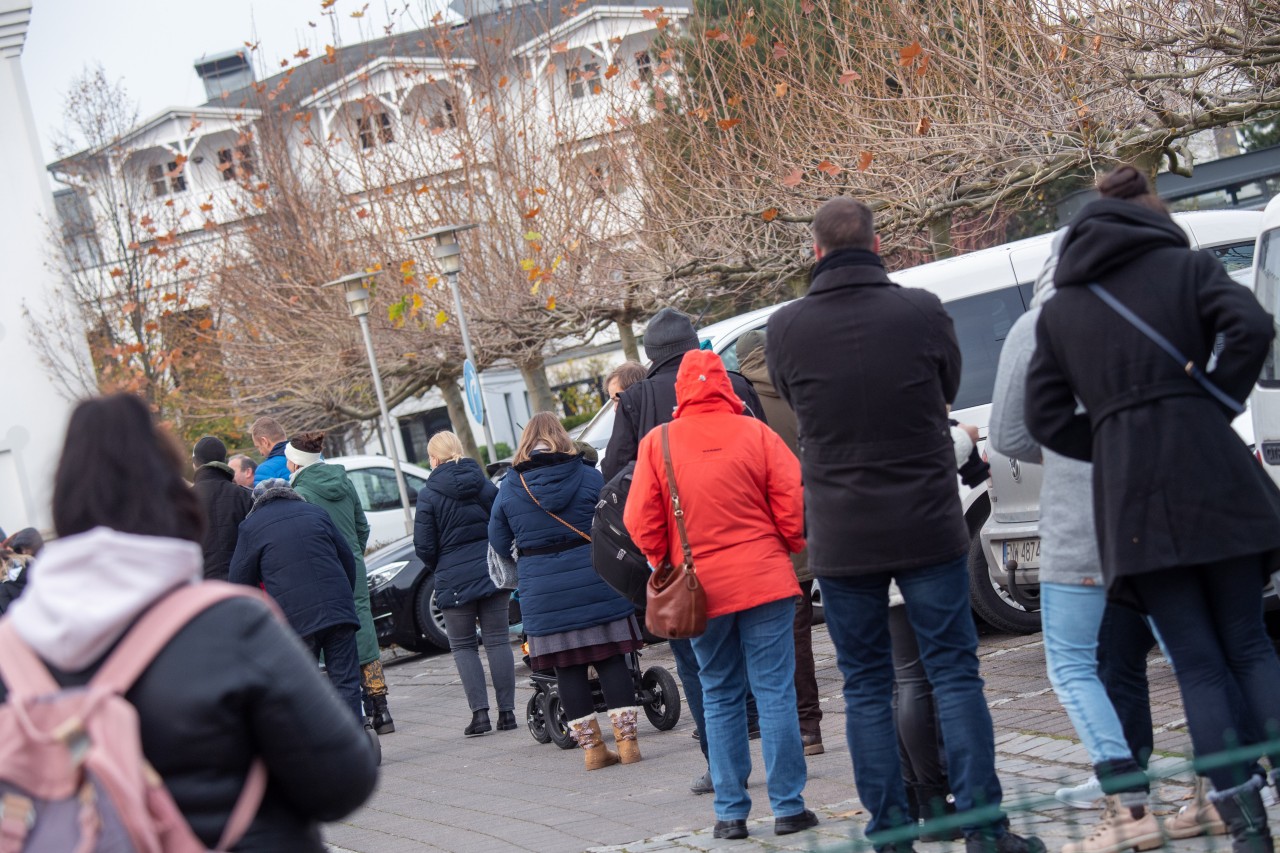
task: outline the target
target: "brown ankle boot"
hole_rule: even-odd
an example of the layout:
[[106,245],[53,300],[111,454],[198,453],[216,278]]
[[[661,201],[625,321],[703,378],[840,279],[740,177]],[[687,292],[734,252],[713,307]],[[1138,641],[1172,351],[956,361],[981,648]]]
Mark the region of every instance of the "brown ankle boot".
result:
[[1226,835],[1227,828],[1214,805],[1207,800],[1208,783],[1206,777],[1197,777],[1194,796],[1190,803],[1182,807],[1176,815],[1165,823],[1166,832],[1171,838],[1178,839],[1194,838],[1203,835]]
[[593,715],[569,721],[568,726],[572,737],[584,751],[584,761],[586,770],[591,771],[619,763],[619,755],[609,749],[604,745],[597,718]]
[[1069,842],[1062,847],[1062,853],[1119,853],[1126,850],[1147,851],[1163,846],[1164,840],[1159,824],[1149,810],[1143,806],[1132,808],[1121,801],[1122,795],[1113,794],[1106,797],[1104,811],[1099,822],[1089,836],[1079,841]]
[[615,738],[621,763],[625,765],[640,761],[642,757],[638,745],[637,739],[638,707],[632,706],[609,710]]

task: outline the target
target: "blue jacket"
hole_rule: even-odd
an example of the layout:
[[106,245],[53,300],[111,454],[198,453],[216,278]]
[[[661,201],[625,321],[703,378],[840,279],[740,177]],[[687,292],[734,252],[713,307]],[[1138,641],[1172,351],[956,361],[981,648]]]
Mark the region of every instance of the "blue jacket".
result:
[[414,529],[414,548],[429,573],[434,571],[437,602],[442,609],[456,607],[494,594],[498,590],[490,580],[487,567],[488,525],[490,514],[498,489],[485,475],[476,460],[466,458],[437,466],[418,495]]
[[[509,555],[513,541],[523,550],[573,543],[582,537],[548,514],[548,510],[585,533],[589,531],[603,480],[601,474],[576,455],[541,453],[509,472],[502,482],[489,524],[489,540],[497,552]],[[553,553],[523,555],[518,558],[518,589],[525,631],[529,636],[543,636],[605,624],[635,613],[632,605],[608,586],[592,568],[591,549],[584,539],[582,545]],[[522,483],[520,473],[539,503],[533,501]]]
[[333,626],[344,625],[358,626],[353,593],[356,576],[354,561],[349,546],[324,509],[308,504],[291,488],[275,488],[267,491],[255,501],[250,514],[239,526],[239,536],[229,569],[230,582],[255,586],[261,583],[283,611],[291,626],[300,637],[306,637]]
[[276,443],[267,457],[257,468],[254,475],[254,484],[256,485],[267,479],[276,478],[288,480],[290,476],[287,466],[287,461],[284,455],[287,440]]

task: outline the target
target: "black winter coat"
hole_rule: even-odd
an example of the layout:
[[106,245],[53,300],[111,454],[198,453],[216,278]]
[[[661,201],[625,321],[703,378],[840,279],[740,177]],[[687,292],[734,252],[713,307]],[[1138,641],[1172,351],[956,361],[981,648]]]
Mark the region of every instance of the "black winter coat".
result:
[[[601,469],[605,482],[612,481],[622,468],[637,460],[639,442],[652,428],[672,421],[676,404],[676,379],[684,353],[651,367],[645,379],[625,391],[618,400],[613,428]],[[740,374],[730,371],[729,376],[734,391],[746,406],[743,413],[765,421],[764,409],[750,381]]]
[[234,483],[232,469],[220,463],[210,463],[198,469],[195,474],[193,486],[205,515],[206,527],[202,541],[204,560],[204,575],[206,579],[227,580],[230,562],[236,546],[239,525],[245,518],[254,504],[250,491]]
[[498,590],[490,580],[487,567],[488,523],[498,488],[485,476],[476,460],[465,458],[454,462],[444,463],[435,468],[418,495],[414,529],[414,548],[428,572],[435,572],[436,601],[441,608],[452,608],[495,594]]
[[[1096,281],[1203,368],[1219,335],[1224,343],[1210,379],[1232,398],[1244,401],[1256,380],[1273,337],[1272,320],[1246,288],[1232,281],[1212,253],[1190,250],[1185,233],[1168,217],[1125,200],[1101,199],[1083,208],[1065,237],[1055,277],[1057,294],[1046,302],[1038,320],[1036,350],[1029,367],[1025,419],[1031,435],[1044,446],[1072,458],[1093,462],[1095,513],[1104,577],[1113,592],[1118,579],[1137,574],[1280,549],[1280,493],[1231,427],[1232,415],[1211,397],[1170,357],[1084,286]],[[1088,414],[1076,411],[1078,399]]]
[[[319,823],[337,820],[358,808],[372,792],[377,780],[377,767],[365,733],[355,724],[350,711],[318,672],[314,658],[262,602],[236,599],[215,605],[188,624],[152,662],[125,697],[138,710],[143,750],[199,838],[211,848],[215,845],[239,795],[254,755],[262,756],[270,772],[266,797],[247,835],[234,849],[243,853],[323,853]],[[68,687],[86,684],[98,668],[97,664],[74,675],[51,670],[58,683]],[[8,696],[0,682],[0,703]]]
[[862,252],[828,256],[818,268],[808,295],[777,310],[767,323],[767,364],[775,386],[796,413],[804,484],[810,570],[818,577],[842,577],[931,566],[954,560],[968,552],[968,536],[957,494],[956,465],[946,406],[955,399],[961,375],[961,356],[952,321],[935,294],[893,284],[874,253]]
[[355,563],[346,541],[325,510],[307,503],[290,488],[270,489],[255,501],[253,510],[240,527],[239,541],[230,568],[230,582],[256,586],[261,582],[270,596],[275,600],[298,635],[303,638],[337,625],[359,626],[354,603]]

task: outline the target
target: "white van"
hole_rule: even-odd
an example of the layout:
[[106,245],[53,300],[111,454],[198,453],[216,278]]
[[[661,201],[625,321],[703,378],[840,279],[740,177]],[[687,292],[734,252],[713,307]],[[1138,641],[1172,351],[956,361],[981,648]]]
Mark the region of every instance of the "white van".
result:
[[[1034,280],[1049,255],[1052,235],[1043,235],[891,273],[890,278],[904,286],[919,287],[937,294],[953,319],[962,354],[962,378],[952,414],[958,421],[975,425],[985,439],[996,369],[1003,342],[1013,323],[1029,308]],[[1012,587],[1004,569],[1003,544],[1006,537],[983,539],[982,530],[991,515],[992,500],[986,485],[973,489],[960,485],[960,496],[972,542],[970,554],[970,599],[976,613],[998,630],[1022,633],[1039,631],[1038,578],[1024,573]],[[1175,214],[1175,220],[1188,232],[1193,245],[1214,250],[1230,270],[1247,269],[1251,264],[1254,242],[1263,215],[1257,212],[1207,211]],[[776,305],[710,325],[699,332],[705,347],[719,353],[729,369],[737,369],[735,342],[749,330],[764,328]],[[1022,466],[1037,469],[1029,507],[1014,507],[1010,520],[1022,525],[1016,539],[1038,541],[1034,526],[1038,515],[1038,466]],[[603,452],[612,431],[613,407],[608,404],[577,436]],[[1277,462],[1280,466],[1280,383],[1275,382]],[[1280,243],[1276,244],[1274,264],[1280,270]],[[992,460],[993,470],[1000,465],[1008,466],[1008,460]]]
[[[1250,399],[1251,418],[1258,455],[1266,471],[1280,485],[1280,335],[1277,336]],[[1280,317],[1280,196],[1271,200],[1262,215],[1261,229],[1256,241],[1254,291],[1262,306],[1275,318]]]

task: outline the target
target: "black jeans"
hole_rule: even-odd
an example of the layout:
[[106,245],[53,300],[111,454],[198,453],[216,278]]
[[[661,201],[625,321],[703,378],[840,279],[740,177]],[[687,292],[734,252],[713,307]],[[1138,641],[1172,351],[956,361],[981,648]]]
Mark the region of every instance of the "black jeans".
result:
[[[1152,619],[1165,644],[1181,690],[1189,728],[1197,758],[1204,759],[1240,743],[1258,742],[1250,724],[1259,725],[1266,736],[1275,737],[1280,730],[1280,663],[1266,633],[1263,617],[1262,589],[1265,583],[1263,555],[1249,555],[1202,565],[1153,572],[1131,578],[1132,587]],[[1218,791],[1225,791],[1248,780],[1255,762],[1245,760],[1204,772]],[[1243,702],[1243,708],[1233,701],[1232,682]]]
[[915,817],[933,817],[929,812],[921,813],[920,806],[942,799],[950,792],[932,688],[925,671],[915,634],[908,619],[905,606],[889,607],[889,632],[892,644],[894,670],[893,707],[903,779],[907,789],[908,802]]
[[323,652],[328,679],[341,698],[352,710],[358,721],[363,722],[364,716],[361,693],[361,673],[356,644],[356,627],[352,625],[340,625],[326,628],[302,639],[318,660]]
[[595,705],[589,680],[588,667],[594,667],[598,676],[606,707],[611,710],[636,705],[636,696],[631,671],[623,655],[614,655],[601,661],[587,664],[556,668],[557,690],[563,708],[568,719],[573,720],[594,715]]
[[1135,760],[1145,770],[1154,747],[1153,726],[1147,672],[1147,657],[1157,643],[1144,618],[1135,609],[1109,602],[1106,606],[1099,631],[1097,656],[1099,677],[1121,723],[1125,740]]

